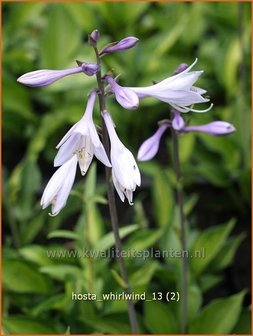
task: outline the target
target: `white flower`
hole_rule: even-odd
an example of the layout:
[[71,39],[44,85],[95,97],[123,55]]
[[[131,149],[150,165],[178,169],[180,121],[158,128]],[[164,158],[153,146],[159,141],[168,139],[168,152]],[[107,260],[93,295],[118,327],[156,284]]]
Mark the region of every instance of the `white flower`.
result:
[[198,112],[207,112],[212,108],[212,104],[208,109],[204,110],[195,110],[188,106],[198,103],[204,103],[210,100],[201,96],[207,91],[200,88],[192,86],[203,72],[204,71],[194,71],[190,72],[190,70],[197,62],[197,58],[194,63],[185,70],[176,75],[170,77],[154,85],[146,87],[128,87],[137,94],[139,98],[144,98],[150,96],[154,97],[160,100],[169,104],[176,109],[181,112],[187,112],[191,111]]
[[116,132],[111,118],[108,112],[104,110],[103,115],[104,121],[105,121],[109,136],[111,145],[111,151],[112,175],[113,182],[116,190],[122,202],[127,198],[130,205],[134,204],[133,203],[133,193],[137,187],[135,186],[140,186],[141,182],[141,178],[139,170],[135,160],[132,154],[122,143],[119,139]]
[[90,96],[87,105],[86,110],[83,116],[79,122],[78,122],[70,129],[57,146],[59,149],[54,161],[54,166],[59,166],[68,160],[75,154],[77,155],[82,176],[85,175],[90,165],[94,155],[104,164],[109,167],[111,166],[102,143],[101,142],[97,133],[97,131],[92,118],[93,109],[96,97],[96,93],[97,92],[93,91]]
[[65,205],[70,192],[73,185],[76,173],[77,160],[77,156],[75,155],[60,167],[53,175],[49,181],[46,187],[42,196],[41,203],[43,210],[51,204],[52,204],[52,212],[51,210],[53,216],[57,215]]

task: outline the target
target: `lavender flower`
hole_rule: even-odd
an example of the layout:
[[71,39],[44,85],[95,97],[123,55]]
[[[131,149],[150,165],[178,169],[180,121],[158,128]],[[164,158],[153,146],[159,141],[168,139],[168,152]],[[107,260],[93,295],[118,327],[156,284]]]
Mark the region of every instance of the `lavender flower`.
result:
[[154,85],[146,87],[131,87],[127,88],[135,92],[140,99],[147,97],[154,97],[169,104],[174,108],[179,111],[185,113],[190,111],[197,112],[206,112],[210,110],[213,105],[208,108],[204,110],[196,110],[188,106],[198,103],[204,103],[210,100],[201,96],[207,91],[200,88],[192,86],[203,72],[204,71],[194,71],[190,72],[190,70],[197,62],[197,58],[194,63],[185,70],[176,75],[170,77]]
[[154,134],[154,135],[144,141],[140,147],[138,153],[137,157],[139,161],[146,161],[150,160],[156,155],[158,151],[161,138],[164,133],[169,126],[170,125],[163,123],[165,124],[162,124]]
[[41,201],[41,205],[44,210],[47,207],[52,203],[52,216],[56,216],[66,204],[68,197],[73,185],[76,173],[77,160],[77,156],[75,154],[71,159],[64,163],[53,175],[49,181],[43,193]]
[[92,117],[93,110],[96,97],[96,91],[93,91],[90,95],[87,105],[86,110],[83,116],[79,122],[78,122],[70,129],[57,146],[59,149],[54,161],[54,166],[59,166],[63,164],[70,159],[73,155],[77,155],[82,176],[85,175],[90,165],[94,155],[104,164],[109,167],[111,166],[102,143],[101,142],[97,133],[96,128],[93,122]]
[[106,54],[112,53],[114,52],[123,51],[131,48],[135,46],[139,40],[138,38],[130,36],[131,37],[127,37],[117,42],[114,42],[110,44],[103,48],[99,54],[100,56],[104,56]]
[[139,99],[136,93],[130,89],[125,87],[120,86],[113,78],[107,75],[105,78],[110,85],[112,91],[115,95],[115,97],[118,103],[123,107],[130,110],[138,108],[139,104]]
[[64,77],[70,75],[83,72],[84,73],[89,76],[91,76],[95,74],[98,70],[100,65],[91,63],[79,62],[78,67],[62,70],[50,70],[46,69],[33,71],[25,74],[21,76],[17,79],[17,81],[27,86],[34,87],[38,87],[47,86]]
[[190,132],[194,131],[206,133],[210,135],[226,135],[232,133],[236,130],[234,126],[231,124],[227,122],[221,121],[215,121],[207,124],[201,125],[191,126],[187,126],[185,127],[180,131],[185,132]]
[[137,187],[135,186],[140,186],[141,182],[141,178],[139,170],[135,160],[132,154],[123,144],[119,139],[116,132],[114,128],[113,122],[107,110],[103,111],[103,116],[108,132],[111,144],[111,154],[110,152],[112,167],[112,177],[115,188],[122,202],[127,198],[130,205],[134,204],[133,203],[133,193]]
[[179,131],[177,130],[181,130],[184,127],[185,123],[183,118],[181,117],[180,113],[176,110],[172,110],[174,117],[173,115],[172,124],[173,129]]

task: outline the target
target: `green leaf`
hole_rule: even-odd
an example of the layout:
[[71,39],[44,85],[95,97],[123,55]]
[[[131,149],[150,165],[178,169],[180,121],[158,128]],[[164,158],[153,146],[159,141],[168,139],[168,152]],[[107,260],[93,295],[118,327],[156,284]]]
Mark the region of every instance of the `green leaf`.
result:
[[32,204],[34,201],[35,194],[40,187],[41,183],[41,178],[40,171],[36,162],[29,158],[24,158],[22,162],[16,166],[11,176],[10,181],[10,186],[12,194],[11,195],[12,201],[18,203],[18,208],[16,213],[21,220],[23,220],[30,216],[31,212],[34,211]]
[[[68,12],[64,6],[60,6],[56,4],[52,4],[48,15],[47,25],[43,32],[43,34],[40,42],[41,68],[56,69],[62,69],[69,65],[70,62],[73,62],[73,66],[75,66],[73,61],[78,48],[81,42],[81,32],[78,28],[76,23]],[[67,42],[67,48],[65,47]]]
[[219,299],[215,300],[205,307],[202,311],[197,318],[192,321],[189,326],[189,333],[194,334],[230,334],[237,322],[241,311],[243,299],[246,291],[242,291],[242,292],[224,299]]
[[243,232],[241,234],[234,238],[229,238],[225,243],[225,244],[209,266],[211,270],[215,270],[215,271],[223,269],[229,266],[233,261],[236,252],[238,247],[246,236]]
[[[115,240],[113,232],[110,232],[102,237],[96,244],[94,247],[94,250],[97,251],[105,251],[115,245]],[[122,239],[129,235],[138,229],[140,227],[136,224],[132,224],[121,228],[119,230],[120,238]]]
[[211,274],[203,274],[199,279],[199,283],[202,291],[203,293],[210,289],[220,282],[222,281],[222,276],[215,275]]
[[175,334],[179,333],[179,329],[178,322],[175,316],[168,303],[166,304],[161,302],[155,301],[150,301],[152,302],[145,301],[144,306],[144,322],[150,333],[155,334]]
[[190,259],[190,264],[194,274],[198,276],[200,274],[205,270],[210,263],[216,256],[224,245],[226,241],[228,236],[233,228],[235,224],[235,220],[231,219],[227,224],[209,228],[202,232],[196,240],[191,249],[191,255],[195,255],[196,251],[199,251],[204,249],[205,253],[205,257],[201,258],[194,258]]
[[31,315],[34,316],[38,316],[38,317],[44,312],[52,310],[64,310],[66,306],[67,302],[65,294],[56,294],[58,295],[53,295],[53,296],[47,299],[42,301],[42,302],[34,307],[31,311]]
[[121,288],[126,289],[128,287],[126,283],[119,273],[116,270],[112,269],[111,272],[114,278],[117,283]]
[[104,232],[103,223],[100,212],[99,213],[95,198],[96,192],[96,174],[97,170],[94,162],[89,169],[86,178],[84,190],[85,205],[84,216],[84,222],[85,224],[84,229],[87,236],[87,240],[91,243],[92,247],[100,239]]
[[197,313],[198,313],[202,303],[202,295],[201,291],[199,287],[195,285],[190,285],[188,288],[188,317],[189,321],[190,321],[196,317]]
[[152,196],[154,207],[156,223],[161,227],[167,226],[170,221],[173,205],[173,199],[171,187],[165,172],[159,166],[152,163],[141,164],[141,170],[145,173],[152,176],[153,180]]
[[43,246],[37,245],[30,245],[28,246],[22,247],[19,251],[22,257],[23,257],[28,261],[33,262],[41,266],[43,266],[53,264],[53,262],[47,255],[47,250]]
[[80,236],[76,233],[72,231],[64,230],[57,230],[50,232],[47,237],[50,239],[55,238],[65,238],[73,240],[80,240]]
[[238,68],[240,63],[241,57],[241,48],[239,39],[237,37],[233,39],[232,39],[229,46],[226,48],[227,52],[224,61],[224,72],[223,77],[225,86],[229,94],[230,95],[234,93],[238,86]]
[[226,171],[224,171],[224,167],[222,165],[218,170],[216,164],[217,163],[213,163],[209,161],[210,162],[201,162],[201,165],[196,165],[198,166],[194,167],[195,173],[205,178],[214,185],[218,187],[225,187],[228,185],[229,179]]
[[189,133],[185,135],[178,138],[179,140],[179,151],[181,165],[189,161],[190,158],[194,149],[195,141],[196,138],[194,133]]
[[21,229],[21,240],[24,245],[29,243],[33,241],[34,239],[39,233],[43,228],[46,221],[46,216],[48,216],[48,214],[44,212],[41,212],[29,221],[28,225],[25,225],[21,226],[20,231]]
[[246,334],[250,335],[252,332],[252,315],[250,309],[243,309],[235,327],[234,328],[231,333],[237,335]]
[[154,245],[162,235],[163,234],[163,230],[162,229],[158,230],[144,229],[140,229],[130,237],[124,246],[125,250],[129,249],[129,250],[133,249],[136,251],[142,251]]
[[36,268],[31,266],[23,261],[13,260],[3,260],[2,268],[3,272],[2,276],[3,286],[7,289],[14,292],[21,293],[36,293],[45,294],[51,291],[51,281],[44,275],[39,273]]
[[54,279],[62,281],[66,281],[68,279],[79,279],[83,278],[81,270],[77,267],[72,265],[68,265],[64,264],[65,265],[54,265],[44,266],[40,268],[40,271],[48,275]]
[[101,317],[98,316],[95,318],[90,317],[84,321],[87,324],[91,326],[96,330],[103,333],[112,334],[130,334],[131,332],[130,327],[128,321],[126,323],[126,316],[123,317],[125,318],[120,319],[117,314],[113,315],[112,315]]
[[23,335],[30,334],[38,335],[45,334],[57,334],[57,331],[46,321],[41,321],[41,318],[37,319],[32,318],[23,316],[9,316],[7,317],[3,317],[2,321],[6,334],[25,334]]
[[150,262],[141,267],[129,277],[129,281],[131,285],[130,287],[133,289],[140,286],[147,285],[151,280],[154,274],[158,267],[158,263],[156,262]]

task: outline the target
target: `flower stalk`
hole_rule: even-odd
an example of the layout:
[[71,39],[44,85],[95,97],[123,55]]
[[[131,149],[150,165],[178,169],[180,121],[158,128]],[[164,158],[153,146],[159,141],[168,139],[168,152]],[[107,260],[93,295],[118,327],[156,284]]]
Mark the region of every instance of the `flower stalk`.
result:
[[[181,170],[179,154],[179,149],[178,136],[175,130],[171,126],[172,141],[173,151],[174,167],[176,175],[177,182],[176,186],[177,200],[179,212],[180,230],[180,237],[182,250],[185,251],[187,250],[186,227],[184,212],[183,206],[184,202],[183,187],[183,179],[181,174]],[[188,276],[188,263],[187,258],[183,257],[181,267],[181,285],[180,283],[181,291],[181,296],[180,319],[181,324],[180,329],[181,334],[185,334],[186,332],[188,316],[188,292],[187,288]]]
[[[112,182],[111,174],[112,170],[110,167],[105,167],[106,174],[107,190],[108,200],[111,222],[115,240],[115,244],[118,251],[119,251],[118,256],[121,277],[126,285],[125,291],[127,294],[131,294],[126,266],[124,260],[122,256],[122,244],[119,232],[119,228],[117,211],[115,198],[114,189]],[[104,85],[101,74],[101,69],[96,74],[97,82],[99,90],[98,96],[99,98],[99,105],[101,116],[106,107],[105,102],[105,94]],[[136,314],[134,304],[132,300],[127,301],[129,320],[130,320],[131,330],[132,334],[138,334],[138,326]],[[102,141],[106,152],[108,157],[110,156],[110,145],[108,132],[103,117],[102,120]],[[94,50],[97,58],[97,64],[101,65],[101,62],[98,50],[96,46],[94,46]]]

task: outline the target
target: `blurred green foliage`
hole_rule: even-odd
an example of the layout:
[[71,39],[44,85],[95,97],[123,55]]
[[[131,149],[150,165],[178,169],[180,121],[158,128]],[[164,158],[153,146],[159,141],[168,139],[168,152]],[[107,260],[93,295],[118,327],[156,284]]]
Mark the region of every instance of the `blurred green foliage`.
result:
[[[80,251],[84,248],[105,251],[113,247],[114,243],[107,212],[103,171],[93,163],[85,179],[78,181],[65,209],[56,217],[49,217],[46,211],[41,210],[39,200],[45,185],[53,172],[52,162],[56,153],[55,146],[66,130],[81,117],[89,90],[94,87],[96,81],[81,74],[65,78],[48,87],[35,89],[24,87],[16,82],[17,77],[26,72],[43,68],[60,69],[74,66],[76,59],[94,62],[93,52],[86,42],[88,33],[97,28],[101,34],[100,45],[131,35],[137,36],[141,42],[132,50],[104,57],[104,70],[120,74],[120,84],[132,86],[149,85],[166,77],[182,62],[191,64],[197,56],[199,60],[196,68],[206,70],[197,85],[207,89],[214,106],[211,112],[204,114],[190,114],[186,117],[197,125],[217,119],[232,122],[238,131],[227,137],[190,134],[180,137],[180,151],[185,189],[185,209],[188,227],[188,247],[192,252],[205,247],[206,258],[190,258],[190,278],[188,286],[189,304],[189,333],[250,333],[250,313],[243,301],[246,292],[239,288],[225,289],[225,297],[220,298],[214,288],[226,278],[225,269],[233,269],[235,254],[246,246],[250,215],[251,123],[250,104],[251,3],[215,3],[197,2],[193,3],[105,2],[66,2],[62,3],[30,2],[2,3],[3,23],[3,65],[2,70],[3,92],[3,212],[5,238],[3,248],[3,330],[4,334],[97,333],[130,333],[126,303],[121,301],[96,302],[71,300],[72,292],[79,293],[93,292],[99,297],[104,293],[122,291],[117,262],[108,258],[77,258],[73,255],[63,255],[67,251]],[[143,177],[142,188],[136,193],[134,207],[118,204],[124,248],[142,250],[151,248],[180,250],[179,223],[174,191],[175,181],[171,157],[171,145],[169,136],[163,142],[156,160],[140,164]],[[138,147],[156,128],[157,121],[168,116],[168,106],[152,99],[144,100],[137,111],[125,111],[111,99],[108,104],[123,143],[136,154]],[[138,293],[164,292],[179,290],[180,259],[174,258],[152,259],[126,258],[132,291]],[[161,301],[136,302],[141,333],[179,333],[179,303]],[[207,300],[211,289],[215,292],[215,301]],[[47,251],[63,252],[50,258]],[[94,119],[99,123],[98,109]],[[245,258],[249,270],[250,260]]]

